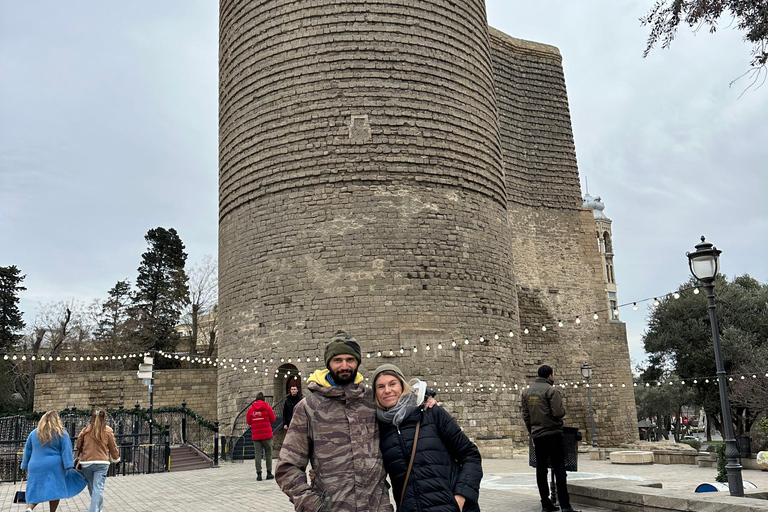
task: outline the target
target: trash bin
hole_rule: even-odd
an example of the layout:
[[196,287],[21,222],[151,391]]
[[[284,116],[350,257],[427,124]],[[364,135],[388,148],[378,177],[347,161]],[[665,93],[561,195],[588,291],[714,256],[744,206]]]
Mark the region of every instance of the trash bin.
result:
[[737,442],[739,449],[740,457],[745,458],[749,458],[751,454],[751,438],[748,436],[737,436]]
[[[563,446],[565,466],[566,471],[574,472],[578,471],[578,442],[582,439],[582,435],[577,428],[571,427],[563,427]],[[536,456],[532,438],[529,437],[529,465],[536,468]],[[551,460],[548,465],[551,469]]]
[[[729,491],[729,487],[728,483],[718,482],[713,483],[704,483],[697,486],[694,493],[715,492],[725,492]],[[746,490],[755,489],[757,488],[755,484],[751,482],[747,481],[743,481],[743,488]]]

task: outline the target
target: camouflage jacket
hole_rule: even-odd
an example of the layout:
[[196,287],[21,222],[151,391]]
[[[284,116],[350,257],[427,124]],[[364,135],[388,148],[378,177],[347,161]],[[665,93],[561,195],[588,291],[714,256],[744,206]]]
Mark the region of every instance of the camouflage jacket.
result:
[[[297,512],[393,512],[379,442],[379,434],[372,391],[360,383],[334,387],[322,385],[319,380],[311,378],[308,387],[310,393],[295,407],[292,420],[281,449],[275,473],[277,483],[293,504]],[[310,486],[307,481],[306,468],[310,461],[316,475]]]

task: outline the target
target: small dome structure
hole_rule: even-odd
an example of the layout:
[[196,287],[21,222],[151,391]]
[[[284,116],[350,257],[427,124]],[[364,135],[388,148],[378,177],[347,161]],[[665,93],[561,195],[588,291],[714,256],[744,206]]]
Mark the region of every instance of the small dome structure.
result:
[[583,207],[589,208],[593,210],[593,214],[595,219],[609,219],[603,212],[605,205],[601,201],[601,196],[593,197],[587,193],[584,197]]

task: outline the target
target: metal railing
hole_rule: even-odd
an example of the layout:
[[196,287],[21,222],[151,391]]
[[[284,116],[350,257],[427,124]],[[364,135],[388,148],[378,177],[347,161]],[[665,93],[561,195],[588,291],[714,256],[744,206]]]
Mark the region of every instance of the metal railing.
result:
[[[211,424],[190,411],[183,402],[181,408],[159,408],[154,412],[152,423],[145,412],[137,406],[132,409],[118,409],[107,414],[107,423],[113,430],[122,461],[110,467],[109,476],[161,472],[168,471],[171,445],[188,443],[214,460],[214,466],[218,465],[218,422]],[[15,482],[25,478],[25,472],[20,469],[25,443],[29,434],[37,425],[37,421],[26,416],[19,415],[0,418],[0,482],[10,481]],[[75,448],[78,433],[89,424],[90,415],[72,408],[60,412],[60,417]]]

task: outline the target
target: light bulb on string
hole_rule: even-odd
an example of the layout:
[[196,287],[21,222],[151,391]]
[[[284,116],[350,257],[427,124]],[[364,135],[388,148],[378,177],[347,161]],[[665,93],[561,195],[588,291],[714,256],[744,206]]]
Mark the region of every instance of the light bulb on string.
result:
[[425,350],[426,349],[427,351],[431,350],[431,348],[429,344],[426,344]]
[[581,322],[580,318],[577,316],[575,320],[575,322],[576,324],[580,324]]
[[499,337],[498,333],[495,333],[494,335],[494,339],[497,340],[499,339]]
[[438,349],[442,349],[443,347],[441,342],[439,342],[438,345]]
[[483,336],[481,335],[479,339],[480,343],[483,343],[485,340]]
[[599,318],[598,313],[596,312],[594,312],[593,319],[596,320]]
[[372,357],[371,356],[370,352],[366,354],[366,357],[368,358]]
[[680,298],[680,294],[677,292],[676,291],[673,295],[674,299],[678,299]]
[[413,353],[417,353],[418,351],[418,349],[415,345],[413,348]]
[[658,306],[659,305],[659,301],[658,298],[654,297],[654,301],[653,304],[654,306]]
[[514,334],[512,330],[510,330],[508,334],[508,335],[510,338],[514,337]]
[[633,307],[632,309],[636,311],[638,310],[638,307],[636,302],[633,303]]
[[464,343],[466,345],[470,344],[469,343],[469,339],[467,338],[465,338]]
[[558,320],[558,327],[563,327],[563,322],[562,320]]
[[548,328],[544,325],[542,325],[541,329],[542,331],[546,331],[547,329]]
[[453,346],[451,347],[456,347],[456,343],[453,339],[451,345]]
[[403,354],[404,352],[404,347],[400,347],[400,351],[399,349],[400,354]]
[[525,334],[529,334],[529,329],[527,328],[525,328],[523,332]]
[[381,351],[377,351],[377,356],[380,357],[381,357]]
[[393,350],[391,349],[390,348],[389,355],[389,356],[393,356],[394,354]]
[[697,286],[693,291],[694,294],[699,294],[700,292],[699,288]]

